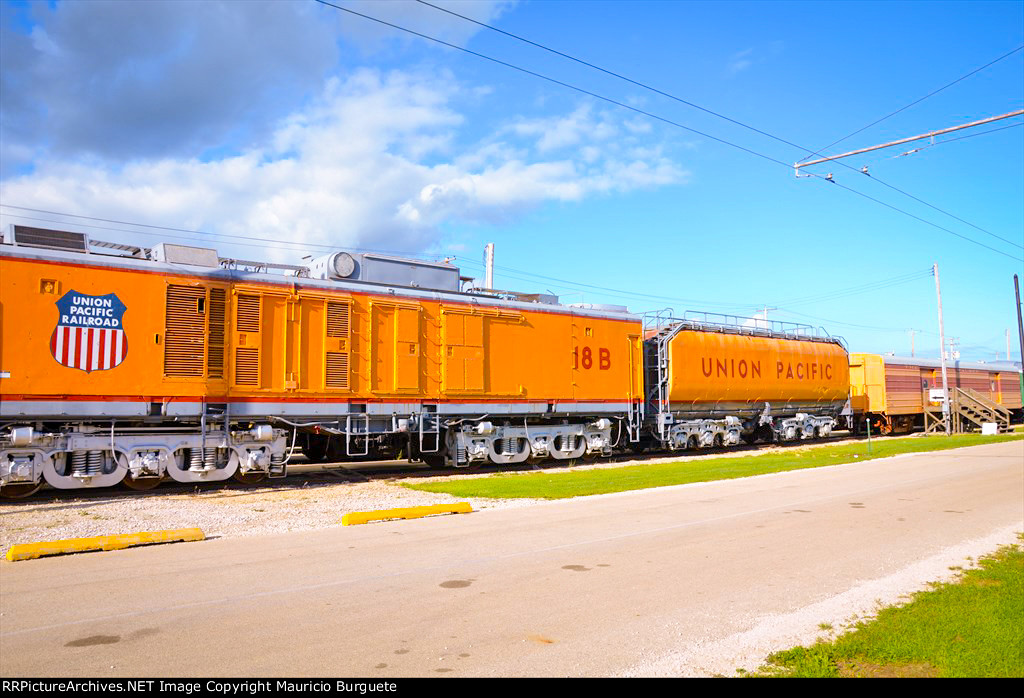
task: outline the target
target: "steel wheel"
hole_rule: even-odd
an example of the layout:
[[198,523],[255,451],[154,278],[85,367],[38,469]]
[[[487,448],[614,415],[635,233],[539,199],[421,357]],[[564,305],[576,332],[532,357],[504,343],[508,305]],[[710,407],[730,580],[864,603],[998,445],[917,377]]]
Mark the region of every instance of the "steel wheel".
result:
[[241,470],[237,470],[232,477],[239,482],[248,485],[255,485],[265,480],[268,475],[264,472],[256,472],[242,473]]
[[437,453],[421,453],[419,457],[421,461],[427,465],[430,469],[442,470],[447,468],[443,454]]
[[9,499],[19,499],[28,497],[35,493],[41,488],[44,483],[42,479],[37,483],[22,483],[8,484],[0,489],[0,498]]
[[304,454],[311,463],[321,463],[326,460],[328,447],[328,438],[321,436],[309,434],[306,437],[306,442],[302,449]]
[[122,484],[129,489],[137,491],[145,491],[153,489],[159,485],[162,480],[162,477],[146,477],[134,478],[129,472],[122,481]]

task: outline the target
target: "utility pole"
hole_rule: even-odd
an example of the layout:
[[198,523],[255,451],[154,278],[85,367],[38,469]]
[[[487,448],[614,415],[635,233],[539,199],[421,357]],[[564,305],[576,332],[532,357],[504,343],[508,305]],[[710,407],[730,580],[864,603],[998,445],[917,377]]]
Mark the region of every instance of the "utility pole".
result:
[[[1015,273],[1014,276],[1015,296],[1018,319],[1018,326],[1022,365],[1024,363],[1024,322],[1022,322],[1021,304],[1018,277]],[[1024,396],[1024,373],[1020,373],[1020,382],[1022,394]]]
[[959,361],[960,355],[959,349],[960,339],[959,337],[951,337],[948,341],[949,347],[949,359],[952,361]]
[[936,285],[940,342],[940,352],[943,390],[942,411],[946,435],[949,436],[951,432],[951,426],[947,372],[945,356],[945,341],[939,272],[937,263],[933,263],[933,271],[936,281]]
[[779,310],[775,307],[764,306],[763,311],[763,319],[765,323],[765,329],[771,330],[770,324],[768,320],[768,312],[771,310]]
[[914,342],[914,337],[915,333],[920,332],[915,329],[909,329],[906,331],[910,334],[911,342],[911,355],[912,359],[915,355]]

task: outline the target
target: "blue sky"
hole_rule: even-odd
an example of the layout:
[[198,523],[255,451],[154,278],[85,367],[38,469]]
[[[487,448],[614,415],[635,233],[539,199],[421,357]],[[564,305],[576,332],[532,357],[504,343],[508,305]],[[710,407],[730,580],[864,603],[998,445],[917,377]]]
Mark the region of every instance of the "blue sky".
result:
[[[293,263],[336,247],[456,257],[466,275],[482,276],[482,246],[496,243],[496,287],[531,292],[553,291],[566,302],[623,304],[635,312],[670,307],[750,316],[767,306],[769,319],[813,323],[846,338],[852,351],[909,353],[912,328],[917,356],[938,356],[938,326],[932,263],[940,265],[947,337],[958,337],[963,359],[1004,359],[1009,328],[1012,357],[1019,358],[1012,275],[1024,273],[1024,119],[1018,117],[941,137],[929,148],[926,141],[867,154],[808,169],[836,180],[793,177],[793,169],[715,141],[709,135],[789,164],[808,152],[426,6],[403,0],[335,3],[580,88],[651,116],[313,2],[104,2],[0,4],[0,222],[79,229],[98,239],[154,244],[160,240],[216,246],[221,254]],[[815,151],[1010,53],[992,65],[828,149],[831,155],[1017,110],[1024,102],[1024,4],[1017,2],[870,3],[530,2],[436,3]],[[958,220],[899,193],[885,183],[956,216]],[[157,231],[120,222],[204,232]]]

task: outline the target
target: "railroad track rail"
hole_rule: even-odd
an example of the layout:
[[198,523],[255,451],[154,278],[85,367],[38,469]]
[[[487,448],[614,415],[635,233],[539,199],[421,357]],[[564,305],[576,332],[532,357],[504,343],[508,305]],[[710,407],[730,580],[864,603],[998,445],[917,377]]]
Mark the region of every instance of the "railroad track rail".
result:
[[652,451],[616,454],[611,457],[568,461],[549,460],[536,464],[526,463],[511,465],[490,464],[471,468],[433,468],[422,462],[410,462],[403,460],[313,464],[299,456],[290,467],[287,477],[263,480],[257,483],[246,483],[233,480],[198,484],[182,483],[167,479],[154,489],[136,490],[125,487],[96,489],[60,490],[46,487],[28,498],[0,500],[3,504],[16,506],[22,502],[35,505],[73,500],[85,502],[98,502],[137,497],[164,497],[190,495],[213,496],[243,496],[250,493],[261,493],[269,489],[285,490],[387,480],[433,478],[449,476],[558,471],[582,465],[613,466],[617,464],[655,462],[674,458],[748,454],[769,449],[791,449],[809,446],[824,446],[845,441],[865,441],[866,436],[841,432],[812,442],[804,441],[708,448],[692,451]]

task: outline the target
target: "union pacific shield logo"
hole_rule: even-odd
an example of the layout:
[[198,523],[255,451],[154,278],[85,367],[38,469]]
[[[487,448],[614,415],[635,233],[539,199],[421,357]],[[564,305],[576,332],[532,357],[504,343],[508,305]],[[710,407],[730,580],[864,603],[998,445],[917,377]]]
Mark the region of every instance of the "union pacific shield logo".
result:
[[115,368],[123,361],[127,353],[127,339],[123,326],[123,316],[127,307],[112,293],[100,296],[89,295],[70,290],[56,302],[59,312],[57,325],[51,337],[50,346],[51,353],[57,362],[65,366],[90,372]]

